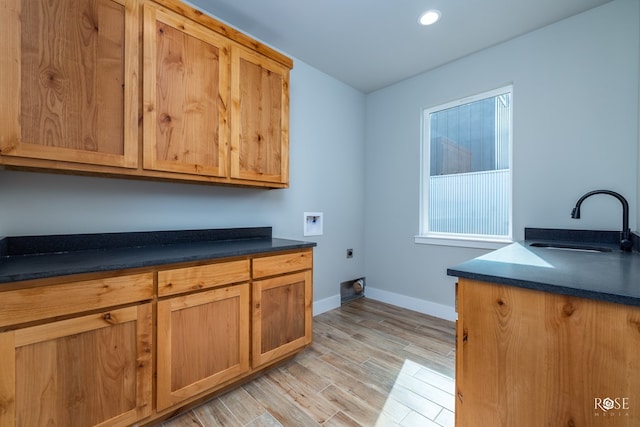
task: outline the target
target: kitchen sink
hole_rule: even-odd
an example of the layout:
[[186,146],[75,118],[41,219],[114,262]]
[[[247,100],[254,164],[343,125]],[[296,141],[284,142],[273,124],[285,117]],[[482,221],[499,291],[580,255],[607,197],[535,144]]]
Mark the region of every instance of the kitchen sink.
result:
[[594,252],[611,252],[614,250],[608,247],[596,246],[587,244],[573,243],[560,243],[538,242],[533,242],[528,246],[536,247],[552,249],[573,251]]

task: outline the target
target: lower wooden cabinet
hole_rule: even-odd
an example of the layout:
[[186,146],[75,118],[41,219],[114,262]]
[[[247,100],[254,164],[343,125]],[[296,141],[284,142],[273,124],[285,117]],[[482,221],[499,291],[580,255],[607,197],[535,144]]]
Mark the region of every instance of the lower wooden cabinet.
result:
[[458,288],[458,310],[456,364],[456,426],[541,426],[631,427],[639,425],[640,378],[640,307],[631,306],[460,278]]
[[312,339],[312,273],[310,269],[302,272],[260,280],[253,282],[252,361],[254,368],[277,360],[310,344]]
[[160,411],[201,393],[235,377],[239,377],[249,370],[249,282],[167,299],[158,302],[157,322],[158,326],[157,341],[157,409]]
[[145,304],[106,311],[0,333],[0,426],[94,426],[98,425],[121,426],[130,425],[152,413],[152,304]]
[[295,354],[310,344],[312,339],[312,249],[306,249],[147,268],[134,272],[102,273],[83,280],[61,278],[25,283],[0,292],[0,426],[106,426],[153,425],[192,404],[246,379]]

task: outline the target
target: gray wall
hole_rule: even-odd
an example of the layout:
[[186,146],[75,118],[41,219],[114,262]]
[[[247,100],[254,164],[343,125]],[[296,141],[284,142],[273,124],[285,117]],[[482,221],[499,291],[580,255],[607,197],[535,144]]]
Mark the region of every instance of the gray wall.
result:
[[[364,182],[363,161],[365,95],[296,59],[291,73],[290,114],[290,188],[282,190],[261,190],[238,188],[59,175],[27,172],[0,171],[0,236],[184,229],[272,225],[274,236],[318,242],[315,252],[314,301],[320,301],[319,311],[339,305],[339,282],[362,276],[364,272],[362,211]],[[305,211],[324,211],[324,232],[323,236],[303,237],[303,215]],[[345,254],[346,248],[354,248],[355,258],[347,260]]]
[[513,83],[513,223],[515,240],[523,238],[524,227],[620,229],[622,216],[619,201],[600,195],[583,206],[581,221],[569,219],[571,208],[583,193],[598,188],[612,189],[626,195],[632,210],[632,229],[638,225],[638,158],[639,2],[635,0],[618,0],[598,8],[464,58],[368,95],[367,99],[365,160],[366,168],[365,218],[366,272],[369,286],[399,299],[412,300],[428,312],[432,303],[453,307],[455,279],[446,276],[446,267],[487,252],[483,250],[414,244],[413,236],[418,233],[419,193],[420,114],[422,109]]
[[[277,237],[316,241],[314,287],[316,313],[339,305],[339,282],[367,275],[367,295],[414,309],[448,317],[453,316],[453,278],[446,276],[446,267],[487,252],[483,250],[414,244],[413,237],[418,231],[420,122],[421,109],[513,82],[514,91],[514,235],[520,240],[525,226],[618,229],[621,215],[616,200],[603,197],[589,201],[579,222],[569,219],[570,209],[580,195],[593,188],[610,188],[626,195],[632,207],[632,228],[640,224],[639,119],[640,6],[637,0],[617,0],[612,3],[462,59],[366,96],[296,59],[291,76],[291,188],[284,190],[261,190],[6,171],[0,170],[0,236],[205,228],[272,225]],[[324,235],[305,239],[301,233],[304,211],[324,211]],[[355,258],[345,259],[346,247],[355,249]]]

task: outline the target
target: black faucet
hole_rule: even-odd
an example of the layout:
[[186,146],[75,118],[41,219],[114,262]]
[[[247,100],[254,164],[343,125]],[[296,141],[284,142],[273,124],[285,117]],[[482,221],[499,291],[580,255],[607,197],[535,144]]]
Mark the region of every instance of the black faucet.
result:
[[585,199],[596,194],[607,194],[616,198],[621,202],[623,210],[623,218],[622,231],[620,234],[620,249],[629,253],[632,250],[633,244],[629,227],[629,206],[627,201],[621,194],[608,190],[596,190],[584,194],[577,202],[571,213],[571,217],[575,219],[580,219],[580,206]]

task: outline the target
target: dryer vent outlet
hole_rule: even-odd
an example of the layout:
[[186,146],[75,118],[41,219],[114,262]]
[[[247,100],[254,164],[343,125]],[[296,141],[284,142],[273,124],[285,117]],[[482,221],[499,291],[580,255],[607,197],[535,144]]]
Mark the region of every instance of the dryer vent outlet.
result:
[[340,285],[341,304],[349,302],[355,299],[361,298],[365,296],[366,278],[362,277],[351,280],[343,282]]

